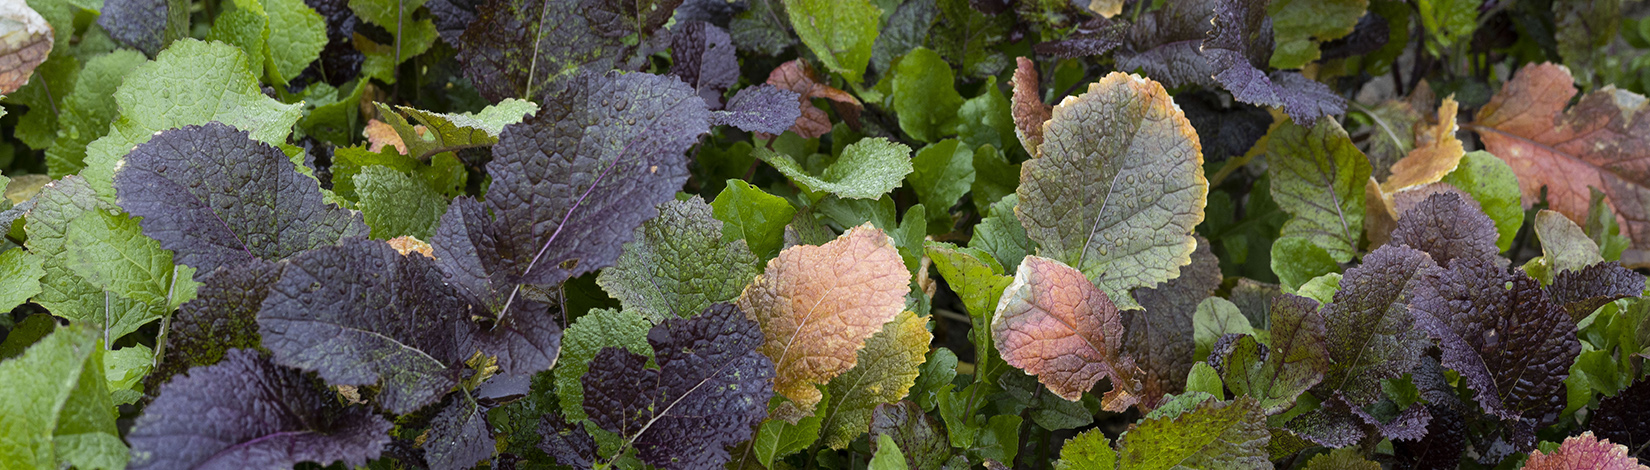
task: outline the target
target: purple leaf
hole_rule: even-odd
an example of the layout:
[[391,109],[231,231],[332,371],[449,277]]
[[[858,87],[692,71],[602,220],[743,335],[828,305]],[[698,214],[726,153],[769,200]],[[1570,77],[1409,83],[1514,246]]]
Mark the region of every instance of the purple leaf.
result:
[[757,423],[767,415],[767,404],[773,393],[771,380],[776,373],[772,362],[758,350],[764,339],[761,328],[733,305],[719,302],[693,318],[667,320],[651,329],[647,338],[656,353],[657,369],[646,368],[648,358],[616,347],[604,348],[591,363],[592,369],[584,375],[585,398],[584,407],[594,423],[625,438],[636,449],[642,461],[664,469],[709,468],[721,467],[730,459],[725,447],[750,439]]
[[1213,28],[1208,39],[1202,43],[1202,53],[1208,60],[1216,82],[1229,91],[1237,101],[1264,106],[1282,107],[1292,120],[1303,125],[1309,125],[1322,116],[1345,113],[1346,101],[1326,85],[1307,78],[1296,72],[1277,71],[1268,75],[1263,69],[1270,60],[1273,45],[1271,20],[1267,13],[1267,2],[1255,0],[1220,0],[1216,3]]
[[1640,296],[1645,290],[1646,278],[1613,262],[1591,264],[1579,272],[1566,270],[1560,272],[1554,277],[1553,284],[1546,289],[1554,301],[1566,309],[1573,320],[1579,321],[1587,316],[1600,306],[1618,299]]
[[670,74],[680,78],[696,90],[699,96],[713,109],[721,107],[723,93],[737,82],[740,73],[739,64],[729,35],[723,29],[707,23],[695,22],[674,28],[670,43],[672,64]]
[[197,290],[196,298],[180,306],[173,318],[167,340],[164,360],[147,379],[152,389],[176,374],[193,367],[215,364],[222,359],[228,349],[252,349],[260,347],[261,342],[255,318],[271,286],[280,276],[284,266],[260,260],[253,260],[246,263],[223,266],[205,276]]
[[1483,213],[1476,202],[1451,192],[1442,192],[1431,195],[1411,209],[1403,212],[1391,234],[1391,244],[1407,246],[1428,253],[1437,264],[1447,265],[1454,259],[1469,258],[1494,262],[1503,267],[1510,262],[1500,257],[1496,242],[1499,235],[1493,220]]
[[1323,310],[1328,334],[1327,343],[1332,363],[1323,381],[1314,389],[1319,397],[1327,397],[1330,391],[1341,391],[1351,406],[1362,406],[1375,402],[1381,395],[1380,380],[1397,378],[1413,369],[1427,344],[1424,332],[1416,329],[1409,308],[1412,291],[1425,270],[1436,266],[1427,254],[1407,247],[1385,245],[1366,255],[1362,265],[1347,270],[1333,299]]
[[313,248],[366,237],[369,231],[359,214],[324,202],[317,180],[299,173],[295,164],[277,148],[250,139],[247,133],[214,121],[203,126],[191,126],[165,131],[133,149],[123,160],[113,180],[120,206],[133,216],[141,217],[144,234],[157,240],[165,248],[175,252],[177,262],[197,268],[199,273],[209,273],[219,267],[258,259],[276,261]]
[[298,370],[275,365],[253,350],[230,350],[219,364],[191,369],[188,374],[162,386],[159,397],[145,408],[126,438],[132,447],[131,470],[156,470],[230,468],[289,468],[305,460],[326,465],[341,460],[348,466],[359,467],[378,457],[390,440],[391,423],[360,406],[340,407],[337,398]]
[[765,84],[740,89],[729,102],[725,111],[714,111],[711,115],[711,125],[731,125],[746,131],[779,134],[790,128],[801,115],[801,110],[796,104],[800,96],[798,93]]
[[432,470],[462,470],[474,467],[476,463],[494,456],[496,443],[488,428],[484,412],[472,399],[455,395],[449,405],[436,415],[430,425],[428,438],[425,443],[425,461]]

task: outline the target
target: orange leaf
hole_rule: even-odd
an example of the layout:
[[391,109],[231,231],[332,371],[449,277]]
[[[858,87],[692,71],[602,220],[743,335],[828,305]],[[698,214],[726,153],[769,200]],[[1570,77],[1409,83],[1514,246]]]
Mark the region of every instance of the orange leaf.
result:
[[1522,470],[1642,470],[1650,467],[1639,465],[1636,459],[1628,454],[1629,449],[1624,446],[1612,443],[1608,440],[1599,440],[1589,431],[1579,436],[1567,438],[1552,454],[1545,454],[1538,450],[1532,451]]
[[767,83],[776,87],[798,93],[802,114],[790,130],[805,138],[815,138],[830,132],[832,125],[825,111],[813,106],[810,100],[814,98],[822,98],[846,105],[848,109],[857,111],[862,105],[858,99],[844,91],[821,83],[812,69],[799,58],[783,64],[771,71]]
[[367,122],[362,133],[369,143],[368,150],[375,153],[380,152],[385,146],[393,146],[402,154],[407,154],[407,147],[395,129],[388,124],[373,118]]
[[1548,206],[1575,221],[1584,221],[1588,213],[1591,186],[1603,191],[1622,228],[1637,250],[1650,250],[1650,152],[1650,119],[1644,111],[1645,97],[1609,86],[1583,96],[1575,106],[1565,109],[1576,92],[1570,72],[1563,66],[1548,63],[1523,67],[1476,115],[1476,121],[1466,127],[1478,132],[1489,151],[1507,162],[1517,175],[1526,207],[1539,200],[1543,185],[1547,188]]
[[1025,57],[1018,57],[1017,62],[1018,66],[1013,76],[1012,117],[1016,126],[1016,131],[1023,145],[1034,157],[1040,155],[1039,148],[1043,140],[1043,126],[1052,116],[1052,107],[1042,101],[1038,73],[1033,62]]
[[774,417],[793,422],[810,414],[822,395],[814,385],[824,383],[857,365],[857,351],[865,346],[867,340],[903,310],[911,278],[890,237],[868,223],[852,229],[835,240],[820,246],[797,246],[782,251],[741,295],[737,305],[749,316],[760,323],[766,339],[762,350],[776,365],[775,392],[791,400],[774,411]]
[[11,94],[27,84],[35,68],[46,60],[53,47],[53,30],[50,24],[39,14],[21,1],[0,2],[0,95]]
[[1415,141],[1415,148],[1404,158],[1395,163],[1391,169],[1392,174],[1380,189],[1388,193],[1439,181],[1456,168],[1465,152],[1462,144],[1455,136],[1458,105],[1452,96],[1444,99],[1438,111],[1438,125],[1418,125]]
[[1124,330],[1118,310],[1103,292],[1093,286],[1082,273],[1055,260],[1028,255],[1019,267],[1014,280],[1004,292],[992,324],[992,332],[1002,359],[1036,377],[1051,391],[1068,400],[1077,401],[1102,378],[1110,377],[1114,388],[1103,396],[1101,403],[1106,410],[1120,412],[1139,401],[1142,386],[1136,377],[1141,373],[1131,358],[1121,354],[1121,343]]

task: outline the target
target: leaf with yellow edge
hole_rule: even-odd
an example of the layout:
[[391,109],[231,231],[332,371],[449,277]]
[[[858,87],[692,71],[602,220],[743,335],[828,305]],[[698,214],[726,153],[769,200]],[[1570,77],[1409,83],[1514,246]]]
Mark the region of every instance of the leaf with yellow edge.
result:
[[896,402],[905,397],[919,376],[919,367],[924,361],[933,335],[926,329],[926,319],[917,317],[914,312],[905,311],[883,326],[880,332],[871,337],[857,355],[858,364],[852,369],[832,380],[827,387],[832,402],[824,419],[825,444],[834,449],[844,449],[855,439],[869,429],[874,409],[880,404]]
[[1455,137],[1458,104],[1452,96],[1444,99],[1438,111],[1438,125],[1420,124],[1415,141],[1415,148],[1404,158],[1395,163],[1391,169],[1392,174],[1382,186],[1382,190],[1388,193],[1439,181],[1458,166],[1465,152],[1462,142]]
[[1133,310],[1142,308],[1128,292],[1137,287],[1149,287],[1179,276],[1179,267],[1187,265],[1197,244],[1191,233],[1203,219],[1209,184],[1203,173],[1201,147],[1195,130],[1160,83],[1134,75],[1113,72],[1092,85],[1081,96],[1069,97],[1053,109],[1052,116],[1042,127],[1044,140],[1032,159],[1023,164],[1016,212],[1030,240],[1039,243],[1039,256],[1050,257],[1079,270],[1119,308]]
[[1027,256],[1018,269],[1013,283],[1005,290],[992,323],[992,331],[998,350],[1005,362],[1036,376],[1043,385],[1066,400],[1077,401],[1102,378],[1110,378],[1114,388],[1102,397],[1102,408],[1119,413],[1139,401],[1143,387],[1138,378],[1142,373],[1132,359],[1122,354],[1123,325],[1119,313],[1105,293],[1094,287],[1080,272],[1055,260],[1036,256]]
[[867,340],[903,310],[911,277],[890,236],[868,223],[849,230],[835,240],[819,246],[800,245],[782,251],[741,295],[737,304],[745,314],[759,322],[765,336],[762,352],[776,363],[775,392],[790,400],[773,411],[772,417],[793,422],[809,414],[822,395],[814,385],[824,383],[856,366],[856,352],[865,346]]
[[1568,438],[1553,452],[1544,453],[1539,450],[1533,451],[1523,467],[1524,470],[1563,470],[1584,468],[1599,470],[1642,470],[1647,468],[1629,454],[1630,449],[1620,444],[1613,444],[1607,439],[1601,440],[1596,438],[1590,430],[1581,435]]

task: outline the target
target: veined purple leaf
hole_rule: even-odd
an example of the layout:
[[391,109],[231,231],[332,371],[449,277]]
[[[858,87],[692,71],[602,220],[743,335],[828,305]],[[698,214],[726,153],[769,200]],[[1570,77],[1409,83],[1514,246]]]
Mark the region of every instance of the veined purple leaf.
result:
[[764,84],[743,88],[730,99],[725,110],[711,112],[712,125],[730,125],[746,131],[779,134],[790,128],[801,115],[801,110],[796,104],[800,96],[796,92]]
[[1597,308],[1617,299],[1640,296],[1645,290],[1646,278],[1613,262],[1603,262],[1591,265],[1578,271],[1563,270],[1555,275],[1551,286],[1547,286],[1547,291],[1551,296],[1553,301],[1566,309],[1573,320],[1579,321],[1589,315]]
[[378,457],[390,439],[391,423],[361,406],[338,406],[338,399],[300,371],[276,365],[253,350],[230,350],[219,364],[196,368],[162,387],[158,398],[147,406],[126,437],[132,448],[131,470],[215,469],[220,468],[288,468],[305,461],[327,464],[340,461],[350,466],[361,466]]
[[626,445],[637,449],[641,461],[664,469],[719,468],[731,458],[725,447],[751,439],[756,424],[767,415],[767,404],[773,393],[771,381],[775,374],[773,363],[759,349],[764,339],[760,326],[731,304],[720,303],[689,319],[669,319],[653,327],[647,337],[655,352],[658,369],[646,368],[647,357],[609,346],[598,353],[584,379],[586,411],[596,425],[625,437]]
[[197,268],[199,273],[209,273],[221,266],[259,259],[276,261],[313,248],[366,237],[369,231],[359,214],[324,202],[317,180],[299,173],[295,164],[277,148],[251,139],[247,133],[214,121],[203,126],[191,126],[165,131],[133,149],[122,161],[113,180],[120,206],[133,216],[141,217],[144,234],[159,241],[162,247],[175,252],[177,262]]
[[1437,266],[1426,253],[1402,246],[1385,245],[1363,257],[1363,265],[1347,270],[1333,299],[1324,309],[1328,351],[1332,362],[1324,379],[1314,390],[1320,398],[1328,398],[1332,391],[1341,391],[1351,406],[1364,406],[1377,400],[1381,395],[1380,380],[1400,377],[1414,368],[1426,344],[1425,333],[1415,327],[1409,305],[1415,286],[1425,270]]
[[256,317],[271,285],[281,276],[283,265],[255,259],[245,263],[223,266],[203,277],[194,299],[181,305],[173,317],[165,348],[164,359],[147,379],[152,391],[174,375],[193,367],[215,364],[231,349],[253,349],[261,347]]
[[1438,265],[1448,265],[1453,259],[1470,258],[1495,262],[1504,267],[1510,262],[1500,257],[1496,242],[1499,236],[1494,221],[1484,214],[1476,202],[1451,192],[1443,192],[1430,195],[1414,207],[1404,212],[1397,222],[1397,228],[1392,231],[1390,243],[1407,246],[1428,253]]

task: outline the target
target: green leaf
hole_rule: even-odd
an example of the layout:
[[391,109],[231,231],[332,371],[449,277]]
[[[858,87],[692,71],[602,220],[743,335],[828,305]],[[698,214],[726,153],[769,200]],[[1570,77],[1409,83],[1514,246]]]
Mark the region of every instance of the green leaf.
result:
[[731,243],[743,239],[751,251],[763,260],[772,259],[784,245],[785,226],[792,220],[797,211],[783,198],[769,194],[741,180],[729,179],[725,188],[711,203],[714,218],[723,222],[722,231],[722,243]]
[[1426,30],[1427,37],[1434,40],[1427,45],[1435,54],[1448,49],[1458,41],[1471,37],[1477,26],[1478,12],[1482,0],[1417,0],[1416,6],[1422,23]]
[[102,349],[94,334],[83,328],[60,328],[29,348],[20,356],[0,363],[0,383],[8,383],[8,393],[0,399],[0,428],[8,431],[0,437],[0,462],[5,462],[9,468],[52,469],[72,466],[84,469],[106,469],[117,470],[125,468],[128,449],[118,436],[115,410],[105,383],[102,361]]
[[868,470],[908,470],[905,456],[895,443],[890,434],[880,434],[878,438],[878,449],[868,465]]
[[428,164],[401,154],[392,147],[387,146],[377,153],[370,152],[362,146],[335,148],[333,159],[333,190],[335,194],[349,200],[359,199],[354,182],[354,176],[360,173],[364,167],[378,165],[388,167],[416,177],[437,191],[449,197],[463,195],[467,180],[467,172],[463,164],[451,153],[439,154],[432,158]]
[[925,142],[937,142],[946,135],[953,134],[955,128],[959,125],[958,110],[964,103],[962,96],[954,89],[952,72],[949,64],[937,53],[929,49],[918,47],[901,58],[894,67],[892,81],[894,110],[898,117],[900,128],[913,138]]
[[[1579,271],[1588,266],[1603,262],[1598,245],[1584,233],[1582,229],[1562,214],[1549,210],[1542,210],[1535,216],[1534,231],[1540,240],[1545,263],[1551,267],[1551,274],[1555,276],[1562,271]],[[1543,279],[1543,284],[1550,284],[1551,279]]]
[[266,0],[265,10],[268,15],[269,26],[266,57],[268,72],[277,78],[276,82],[285,83],[293,79],[318,58],[328,42],[326,21],[302,0]]
[[[1006,153],[1014,153],[1021,146],[1014,132],[1015,128],[1010,111],[1010,102],[998,88],[995,76],[989,76],[981,87],[979,95],[966,100],[956,112],[959,118],[957,133],[960,139],[972,148],[989,145]],[[985,201],[981,206],[994,201],[994,197],[991,201]],[[1017,171],[1011,176],[1019,175]]]
[[[1090,85],[1086,93],[1065,100],[1053,109],[1052,118],[1043,125],[1044,138],[1036,157],[1023,164],[1016,212],[1029,238],[1039,244],[1039,253],[1079,270],[1121,310],[1142,309],[1128,291],[1140,287],[1150,287],[1178,276],[1180,267],[1190,263],[1197,242],[1191,233],[1203,219],[1208,187],[1195,130],[1160,84],[1137,76],[1115,72]],[[1098,138],[1096,130],[1104,128],[1106,138]]]
[[40,280],[44,275],[43,258],[29,251],[21,249],[12,249],[0,254],[0,287],[0,311],[9,311],[41,292]]
[[260,0],[234,0],[220,3],[222,10],[215,19],[206,38],[209,41],[220,41],[238,47],[247,55],[257,62],[260,70],[268,55],[269,48],[270,18]]
[[789,423],[781,419],[764,419],[752,444],[758,459],[764,467],[773,468],[775,461],[807,448],[819,440],[821,428],[824,418],[824,409],[830,398],[829,391],[824,391],[824,395],[812,415],[802,418],[795,424]]
[[922,205],[926,207],[929,231],[936,235],[951,232],[953,224],[949,211],[963,195],[967,194],[976,177],[973,165],[974,156],[971,148],[954,139],[946,139],[921,148],[911,160],[914,171],[907,176]]
[[1197,392],[1206,393],[1216,397],[1224,397],[1224,383],[1218,372],[1206,362],[1196,362],[1187,376],[1186,392]]
[[[1352,142],[1347,134],[1334,119],[1321,119],[1310,128],[1291,122],[1275,127],[1267,136],[1267,156],[1271,195],[1277,205],[1294,216],[1282,228],[1281,237],[1303,237],[1324,249],[1335,262],[1349,262],[1357,251],[1362,235],[1365,206],[1365,187],[1372,171],[1368,159]],[[1276,271],[1278,250],[1274,243],[1273,264]],[[1315,275],[1297,279],[1302,283]]]
[[1497,242],[1498,249],[1504,252],[1510,249],[1525,216],[1520,200],[1521,195],[1515,173],[1502,159],[1483,151],[1474,151],[1464,155],[1456,169],[1443,177],[1441,181],[1464,191],[1476,201],[1485,214],[1494,220],[1499,236]]
[[1030,418],[1033,423],[1049,431],[1080,428],[1093,423],[1095,414],[1101,409],[1100,400],[1093,394],[1084,394],[1080,400],[1071,401],[1053,394],[1036,394],[1037,390],[1043,387],[1036,378],[1017,371],[1002,374],[996,383],[1007,393],[992,400],[1001,414],[1020,414],[1024,411],[1030,410],[1022,415]]
[[306,90],[304,99],[308,105],[314,106],[299,122],[299,127],[309,135],[323,141],[331,143],[340,148],[347,146],[359,137],[354,128],[359,117],[359,104],[369,81],[363,80],[356,80],[353,85],[344,85],[349,89],[348,93],[335,89],[324,82],[314,83]]
[[958,64],[962,73],[969,77],[982,78],[996,75],[1011,64],[1013,60],[996,46],[1008,41],[1016,25],[1016,15],[987,15],[974,8],[969,0],[938,0],[939,12],[938,20],[931,30],[930,41],[934,48],[950,62]]
[[[69,266],[72,271],[102,288],[120,296],[153,305],[167,305],[175,269],[172,260],[172,252],[162,248],[158,242],[144,235],[137,219],[109,211],[96,210],[86,212],[69,224],[65,236]],[[131,329],[154,318],[126,319],[135,322]],[[111,339],[118,338],[121,334],[111,334]],[[116,319],[115,324],[124,323]]]
[[974,228],[974,237],[970,240],[969,248],[978,249],[990,254],[1004,269],[1007,274],[1012,274],[1026,256],[1033,253],[1036,247],[1026,234],[1025,228],[1015,215],[1015,208],[1020,200],[1016,194],[1010,193],[991,205],[988,216],[982,219]]
[[621,347],[637,354],[652,357],[653,351],[647,340],[647,334],[653,325],[639,315],[612,309],[595,309],[580,317],[565,331],[562,339],[560,355],[554,370],[556,389],[563,415],[568,420],[575,423],[588,419],[583,407],[585,394],[581,381],[583,375],[590,370],[590,362],[603,347]]
[[37,204],[26,219],[25,227],[29,251],[43,258],[42,268],[45,274],[41,281],[41,293],[32,300],[54,314],[76,323],[105,326],[113,333],[135,329],[136,325],[128,323],[126,319],[146,321],[163,314],[164,305],[154,305],[110,293],[93,282],[80,276],[72,267],[71,249],[85,249],[72,247],[67,238],[71,223],[88,213],[118,210],[116,206],[97,197],[84,179],[72,175],[48,185],[36,196]]
[[5,103],[26,105],[28,109],[18,116],[13,135],[32,149],[46,149],[52,144],[57,133],[60,110],[65,108],[67,95],[72,94],[72,88],[76,83],[82,65],[76,57],[66,54],[53,54],[47,60],[36,67],[27,84],[8,95],[1,97]]
[[252,74],[247,56],[234,46],[187,39],[175,42],[156,58],[133,71],[115,92],[114,98],[121,115],[112,125],[108,134],[92,142],[87,148],[86,169],[81,173],[101,197],[114,199],[112,180],[118,161],[132,148],[151,139],[157,131],[218,121],[250,133],[252,139],[275,145],[284,143],[302,112],[298,104],[283,104],[262,94],[258,79]]
[[1310,280],[1304,284],[1297,290],[1296,294],[1313,299],[1321,303],[1327,303],[1331,301],[1334,294],[1338,291],[1340,282],[1343,276],[1339,273],[1326,273]]
[[940,275],[961,299],[971,321],[969,337],[976,351],[975,366],[975,375],[990,383],[995,383],[997,376],[1007,369],[992,344],[991,325],[998,303],[1005,288],[1012,283],[1013,277],[1005,275],[1002,266],[990,255],[976,248],[964,248],[941,242],[927,242],[926,254],[933,262]]
[[155,363],[154,351],[140,343],[130,346],[106,352],[104,359],[104,373],[110,394],[124,395],[133,401],[116,400],[120,404],[131,403],[141,396],[139,386],[152,369]]
[[394,40],[389,44],[375,44],[370,39],[364,42],[357,40],[356,46],[367,55],[361,67],[361,73],[391,83],[395,82],[395,68],[406,61],[422,54],[432,46],[437,36],[436,29],[430,18],[414,19],[414,12],[424,4],[426,0],[349,0],[348,5],[361,19],[385,29]]
[[879,21],[883,11],[866,0],[785,0],[784,4],[789,16],[792,27],[801,39],[830,71],[840,74],[851,83],[858,84],[863,80],[863,74],[870,60],[874,44],[879,32]]
[[1208,358],[1214,344],[1221,337],[1227,334],[1237,334],[1254,335],[1254,330],[1236,305],[1225,299],[1217,297],[1210,297],[1199,303],[1193,317],[1195,350],[1194,360],[1201,362]]
[[1019,416],[1011,415],[996,415],[989,418],[971,447],[968,448],[968,455],[981,460],[990,459],[1000,462],[1012,462],[1017,454],[1019,447],[1019,437],[1022,420]]
[[1268,463],[1266,444],[1269,436],[1264,417],[1254,399],[1239,396],[1235,401],[1205,400],[1182,413],[1148,417],[1119,438],[1120,447],[1119,458],[1122,468],[1149,470],[1167,470],[1173,468],[1264,468]]
[[1312,279],[1331,273],[1339,273],[1340,267],[1331,254],[1320,245],[1315,244],[1307,237],[1287,236],[1275,240],[1271,249],[1271,267],[1278,277],[1285,292],[1293,293]]
[[957,374],[958,359],[954,353],[945,347],[939,347],[928,353],[926,360],[921,365],[919,375],[908,396],[910,400],[914,402],[924,411],[933,411],[938,404],[940,395],[948,391],[953,387],[952,382]]
[[867,430],[872,419],[873,409],[879,404],[896,402],[904,398],[915,383],[933,335],[926,330],[927,319],[906,310],[884,325],[881,330],[867,340],[865,346],[858,351],[856,366],[832,379],[826,388],[832,398],[823,424],[825,444],[832,449],[843,449]]
[[411,236],[420,240],[430,240],[435,228],[448,207],[449,200],[425,182],[386,166],[373,165],[364,168],[352,178],[358,200],[356,206],[370,230],[373,238],[386,240],[402,236]]
[[[439,153],[469,148],[489,146],[497,143],[499,135],[505,126],[517,123],[537,112],[539,108],[536,103],[512,98],[508,98],[476,113],[443,114],[402,106],[393,109],[381,103],[375,103],[380,112],[380,118],[393,128],[407,147],[407,155],[423,161]],[[424,128],[424,132],[420,132],[400,114],[404,113]]]
[[1278,0],[1267,4],[1267,14],[1271,17],[1276,47],[1270,59],[1270,66],[1280,69],[1296,69],[1320,58],[1319,43],[1339,39],[1351,33],[1364,13],[1369,0]]
[[1631,244],[1631,238],[1620,234],[1620,226],[1616,217],[1607,204],[1605,194],[1596,187],[1589,187],[1591,195],[1588,214],[1583,226],[1585,232],[1600,247],[1601,255],[1606,261],[1619,261],[1623,253]]
[[1054,463],[1055,470],[1111,470],[1117,467],[1117,456],[1110,443],[1100,429],[1096,428],[1079,433],[1066,441],[1060,451],[1060,459]]
[[[1010,164],[1003,151],[999,151],[997,147],[988,144],[979,146],[974,152],[973,165],[976,177],[971,188],[971,198],[979,214],[987,214],[990,210],[991,206],[1005,197],[1014,195],[1019,182],[1020,164]],[[1010,131],[1008,141],[1017,143],[1018,139]]]
[[659,206],[659,216],[644,223],[636,229],[634,239],[625,245],[623,253],[614,266],[601,271],[596,282],[612,296],[622,303],[626,311],[641,315],[655,324],[670,318],[685,318],[700,313],[713,303],[734,300],[758,274],[760,259],[750,252],[744,240],[723,241],[724,223],[712,217],[713,208],[696,196],[686,201],[670,201]]
[[109,123],[117,117],[118,111],[115,100],[111,99],[117,88],[129,74],[148,61],[142,53],[128,49],[121,49],[92,59],[86,63],[76,80],[74,87],[64,100],[63,112],[59,115],[56,139],[46,151],[47,172],[53,179],[79,172],[83,167],[88,144],[106,134],[110,128]]
[[758,158],[772,165],[810,195],[811,200],[817,201],[827,193],[850,199],[876,199],[900,186],[903,179],[913,171],[910,155],[910,148],[902,144],[892,142],[885,138],[868,138],[855,143],[845,148],[840,156],[817,177],[811,174],[788,155],[763,148],[756,149],[755,154]]
[[1378,470],[1382,468],[1380,464],[1367,460],[1354,448],[1336,448],[1326,453],[1320,454],[1307,461],[1304,470]]

